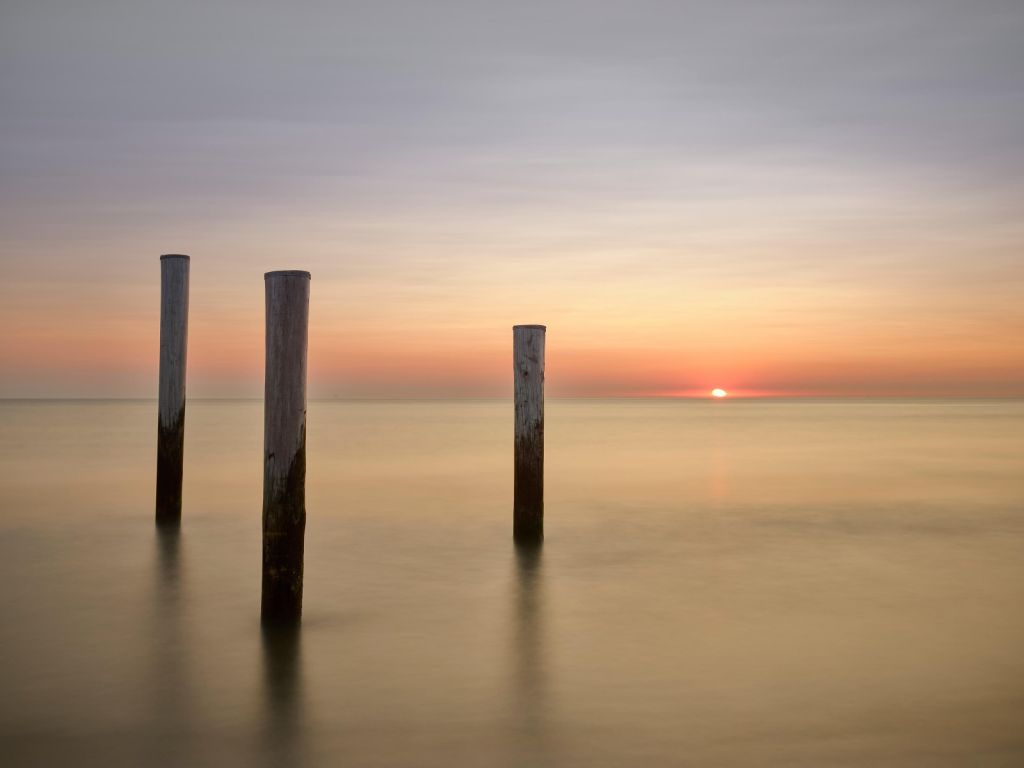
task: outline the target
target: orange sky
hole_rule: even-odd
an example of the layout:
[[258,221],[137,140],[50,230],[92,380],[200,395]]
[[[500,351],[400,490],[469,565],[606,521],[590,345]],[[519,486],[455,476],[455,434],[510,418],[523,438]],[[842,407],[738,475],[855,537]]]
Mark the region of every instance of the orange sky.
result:
[[[718,386],[736,395],[873,395],[1000,396],[1024,394],[1024,319],[1013,289],[1014,264],[980,269],[966,258],[926,284],[908,266],[895,263],[881,283],[848,267],[798,263],[777,266],[771,277],[737,275],[717,262],[680,256],[647,260],[628,255],[592,260],[576,256],[498,260],[410,257],[407,277],[400,262],[385,271],[327,255],[274,261],[266,257],[233,261],[205,248],[193,252],[188,385],[192,396],[260,396],[262,386],[263,270],[270,267],[311,268],[310,391],[313,397],[429,397],[506,395],[511,387],[511,324],[540,321],[548,325],[548,392],[553,396],[699,396]],[[158,337],[159,262],[156,255],[121,260],[123,266],[107,270],[101,257],[80,260],[68,274],[6,296],[0,314],[7,333],[0,342],[5,396],[151,396],[155,390]],[[1000,267],[1008,277],[1004,285],[997,279]]]

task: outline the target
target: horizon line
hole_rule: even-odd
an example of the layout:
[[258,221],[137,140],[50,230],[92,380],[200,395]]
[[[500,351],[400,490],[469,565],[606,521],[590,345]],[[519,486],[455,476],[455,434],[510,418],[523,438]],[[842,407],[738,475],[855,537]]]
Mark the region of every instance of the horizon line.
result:
[[[672,401],[707,401],[711,402],[783,400],[1024,400],[1024,393],[1006,395],[942,394],[782,394],[760,395],[730,395],[724,398],[718,398],[708,395],[619,394],[615,395],[547,395],[546,400],[649,400]],[[307,402],[440,402],[463,401],[500,401],[511,400],[511,396],[497,395],[452,395],[448,396],[379,396],[309,397]],[[157,402],[158,397],[78,396],[48,396],[34,397],[0,396],[0,402]],[[264,397],[227,396],[223,397],[204,396],[187,398],[187,402],[264,402]]]

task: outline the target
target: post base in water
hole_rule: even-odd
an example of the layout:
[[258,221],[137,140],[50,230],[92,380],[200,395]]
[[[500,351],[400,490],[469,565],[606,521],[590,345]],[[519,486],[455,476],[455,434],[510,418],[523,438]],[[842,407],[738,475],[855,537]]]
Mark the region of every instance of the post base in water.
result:
[[176,508],[169,509],[165,509],[158,506],[155,517],[156,526],[160,528],[180,528],[181,520],[181,507],[179,502]]
[[184,428],[184,408],[181,408],[172,424],[166,425],[158,419],[157,483],[156,492],[156,521],[158,525],[180,524],[182,508]]
[[179,513],[175,516],[165,514],[163,516],[158,508],[155,522],[157,528],[160,532],[175,533],[181,530],[181,516],[179,507]]
[[514,514],[513,538],[517,545],[522,544],[538,544],[544,541],[543,513],[527,517]]
[[261,610],[261,623],[264,628],[279,627],[293,627],[301,624],[302,606],[301,581],[297,590],[289,584],[279,582],[268,584],[268,580],[264,578],[263,592]]

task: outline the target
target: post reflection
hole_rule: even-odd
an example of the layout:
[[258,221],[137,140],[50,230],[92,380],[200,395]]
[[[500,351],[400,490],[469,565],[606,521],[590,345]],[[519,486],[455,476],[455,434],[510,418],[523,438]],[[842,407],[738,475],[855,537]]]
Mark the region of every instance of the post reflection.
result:
[[163,525],[156,528],[157,536],[157,586],[159,593],[159,604],[164,605],[170,604],[177,605],[180,598],[180,526]]
[[176,525],[157,526],[153,596],[153,657],[154,727],[158,737],[148,741],[146,763],[153,765],[177,765],[188,740],[190,708],[186,653],[187,646],[183,624],[183,589],[180,527]]
[[273,766],[293,766],[302,764],[301,735],[301,677],[301,631],[299,627],[262,627],[262,644],[264,671],[264,687],[266,707],[266,723],[264,729],[266,764]]
[[516,543],[515,548],[515,614],[512,649],[514,666],[513,707],[512,713],[517,749],[526,753],[518,756],[519,761],[526,760],[534,764],[545,755],[546,669],[544,654],[543,615],[542,543]]

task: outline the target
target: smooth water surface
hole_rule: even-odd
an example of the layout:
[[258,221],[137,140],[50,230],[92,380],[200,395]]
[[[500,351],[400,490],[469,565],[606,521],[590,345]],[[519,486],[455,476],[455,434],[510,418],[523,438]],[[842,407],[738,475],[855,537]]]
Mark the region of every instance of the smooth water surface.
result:
[[262,403],[191,402],[187,414],[184,515],[180,533],[160,535],[153,524],[156,405],[149,402],[0,402],[0,746],[3,765],[358,766],[1019,766],[1024,762],[1024,404],[1019,402],[550,401],[547,407],[546,542],[540,551],[516,551],[511,542],[512,418],[509,402],[310,402],[305,618],[299,635],[265,636],[259,626]]

